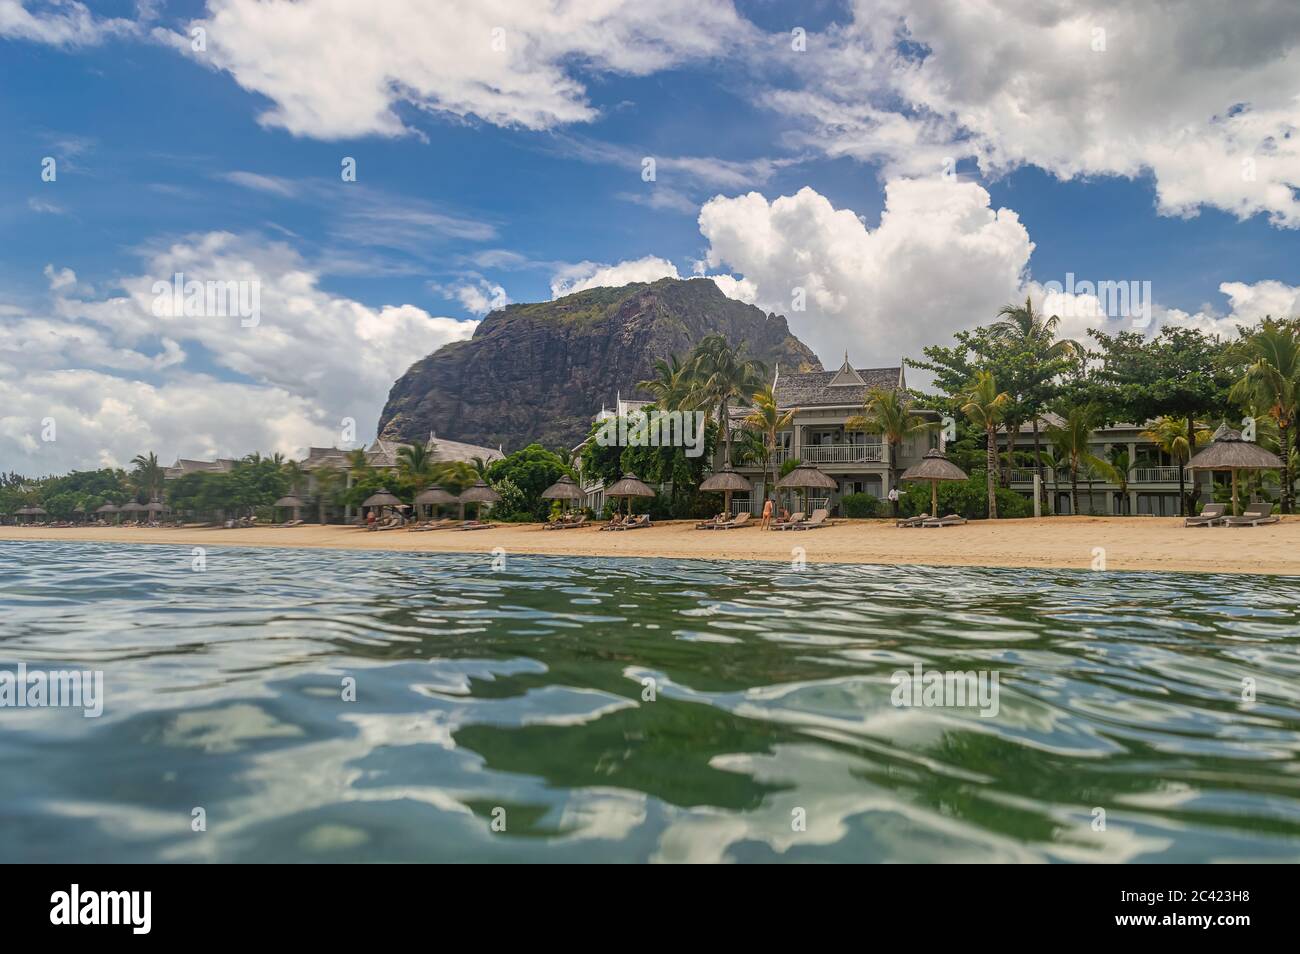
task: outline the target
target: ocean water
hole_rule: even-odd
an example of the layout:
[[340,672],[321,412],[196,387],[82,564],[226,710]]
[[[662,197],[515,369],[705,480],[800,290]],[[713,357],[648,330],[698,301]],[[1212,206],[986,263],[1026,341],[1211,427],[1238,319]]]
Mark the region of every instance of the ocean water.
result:
[[[0,861],[1091,861],[1300,861],[1300,579],[940,568],[585,559],[510,556],[495,570],[490,556],[209,547],[198,571],[191,548],[0,542],[0,669],[103,671],[103,715],[87,719],[79,708],[0,708]],[[921,670],[997,674],[997,707],[898,705],[900,678]]]

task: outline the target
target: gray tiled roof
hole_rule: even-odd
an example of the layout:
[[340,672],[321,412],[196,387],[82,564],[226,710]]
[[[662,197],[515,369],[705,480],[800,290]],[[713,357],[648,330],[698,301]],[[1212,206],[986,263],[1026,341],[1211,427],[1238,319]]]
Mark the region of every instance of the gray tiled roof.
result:
[[863,381],[863,385],[851,384],[830,385],[844,369],[840,368],[832,371],[789,373],[782,371],[779,375],[775,389],[778,405],[783,408],[837,405],[859,405],[863,403],[869,390],[873,388],[895,389],[900,385],[901,367],[892,368],[854,369]]

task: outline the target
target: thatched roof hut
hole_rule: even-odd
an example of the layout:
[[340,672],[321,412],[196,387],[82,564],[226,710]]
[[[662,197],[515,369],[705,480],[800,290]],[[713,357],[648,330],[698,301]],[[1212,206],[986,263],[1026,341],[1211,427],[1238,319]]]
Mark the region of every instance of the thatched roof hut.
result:
[[932,493],[931,516],[938,517],[937,487],[938,481],[963,481],[968,479],[968,475],[956,465],[947,459],[943,452],[936,448],[928,451],[920,462],[910,467],[900,476],[900,480],[913,481],[930,481]]
[[382,487],[378,491],[365,499],[362,503],[362,507],[400,506],[402,501]]
[[1238,515],[1237,474],[1239,470],[1282,469],[1281,459],[1252,441],[1243,440],[1241,433],[1223,424],[1215,432],[1210,444],[1193,456],[1184,467],[1190,471],[1222,471],[1231,471],[1233,515]]
[[630,513],[632,497],[656,497],[655,491],[642,481],[632,472],[628,472],[621,479],[605,489],[605,495],[614,498],[623,497],[628,499],[627,511]]
[[747,478],[732,471],[728,462],[722,471],[713,474],[700,483],[699,490],[707,492],[722,492],[724,496],[724,513],[730,518],[731,500],[732,493],[737,491],[746,492],[752,491],[752,484]]
[[457,497],[441,487],[430,487],[420,492],[414,499],[415,505],[424,506],[446,505],[458,502]]
[[480,478],[475,484],[463,491],[458,498],[460,502],[496,503],[501,500],[500,494]]

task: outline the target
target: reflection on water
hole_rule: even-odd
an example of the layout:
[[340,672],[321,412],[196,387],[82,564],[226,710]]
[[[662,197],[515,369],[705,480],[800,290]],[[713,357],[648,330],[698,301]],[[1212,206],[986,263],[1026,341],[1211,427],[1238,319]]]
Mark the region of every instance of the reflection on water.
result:
[[[490,556],[209,548],[206,573],[192,571],[190,548],[0,542],[0,665],[100,669],[105,673],[105,715],[86,720],[78,710],[0,709],[0,860],[237,861],[310,860],[1173,861],[1300,860],[1300,579],[972,569],[781,565],[511,557],[504,572],[492,572]],[[997,671],[1002,691],[997,718],[980,718],[976,709],[895,708],[890,675],[919,662],[927,669]],[[191,831],[193,808],[205,809],[207,831]],[[1244,679],[1255,680],[1255,702],[1242,703]],[[356,701],[343,701],[346,677],[355,679]],[[1105,809],[1105,830],[1094,830],[1095,808]]]

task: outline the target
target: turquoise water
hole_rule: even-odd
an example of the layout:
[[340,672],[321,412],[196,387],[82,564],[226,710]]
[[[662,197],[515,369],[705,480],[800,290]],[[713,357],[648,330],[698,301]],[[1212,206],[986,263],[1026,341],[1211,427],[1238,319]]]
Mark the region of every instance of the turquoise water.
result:
[[[491,556],[209,548],[204,572],[193,571],[191,548],[0,542],[0,667],[102,669],[106,702],[98,719],[74,709],[0,708],[0,860],[7,861],[648,861],[1300,861],[1300,579],[1047,571],[753,564],[514,557],[494,572]],[[892,673],[922,668],[998,673],[998,714],[988,718],[972,707],[896,707]],[[1254,679],[1255,701],[1243,701],[1243,679]],[[343,700],[345,679],[355,679],[356,701]],[[192,831],[199,807],[207,830]]]

